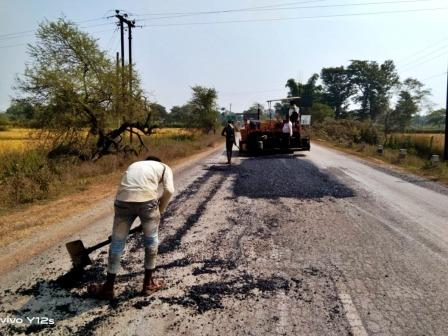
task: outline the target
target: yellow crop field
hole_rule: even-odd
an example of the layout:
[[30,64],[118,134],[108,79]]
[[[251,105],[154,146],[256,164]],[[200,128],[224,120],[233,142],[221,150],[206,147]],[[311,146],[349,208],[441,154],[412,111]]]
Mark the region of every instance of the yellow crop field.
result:
[[33,134],[35,131],[30,129],[22,128],[14,128],[4,131],[0,131],[0,153],[10,152],[25,151],[32,148],[37,142]]
[[[37,130],[22,128],[14,128],[4,131],[0,131],[0,154],[8,152],[22,152],[32,148],[37,144],[36,135]],[[158,129],[155,129],[150,137],[142,137],[149,140],[151,144],[163,142],[166,140],[178,137],[183,138],[192,136],[192,131],[186,129],[176,128],[162,128]]]
[[4,131],[0,131],[0,141],[7,140],[29,140],[33,138],[32,134],[34,133],[34,130],[25,128],[14,128]]
[[410,146],[415,148],[422,152],[429,154],[440,154],[443,152],[444,144],[444,134],[430,133],[414,133],[410,134],[394,134],[391,136],[395,142],[403,145],[404,148]]
[[413,134],[412,133],[411,138],[414,143],[422,145],[426,144],[431,145],[431,141],[432,143],[432,149],[437,152],[441,152],[443,151],[444,143],[444,135],[442,134]]

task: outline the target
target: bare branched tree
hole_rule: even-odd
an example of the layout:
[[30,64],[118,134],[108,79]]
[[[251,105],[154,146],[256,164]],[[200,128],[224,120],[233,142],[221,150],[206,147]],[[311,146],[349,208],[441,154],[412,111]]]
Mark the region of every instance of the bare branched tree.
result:
[[[96,159],[103,155],[124,151],[137,153],[146,148],[141,135],[150,135],[155,126],[150,124],[150,106],[143,94],[137,73],[132,73],[133,93],[129,92],[126,84],[129,80],[129,69],[117,70],[112,60],[99,47],[96,40],[65,19],[60,19],[54,23],[46,21],[41,23],[36,34],[37,42],[33,45],[29,45],[29,52],[32,62],[26,66],[25,74],[18,80],[17,88],[20,95],[16,100],[29,102],[36,108],[35,123],[44,130],[41,134],[51,145],[50,156],[67,155],[76,155],[85,160]],[[139,141],[136,149],[125,142],[124,133],[133,133]]]

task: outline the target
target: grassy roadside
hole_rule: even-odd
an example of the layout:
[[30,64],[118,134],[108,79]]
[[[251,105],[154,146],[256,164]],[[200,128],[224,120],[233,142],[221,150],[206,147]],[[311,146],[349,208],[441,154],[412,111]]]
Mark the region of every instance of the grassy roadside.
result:
[[435,164],[418,156],[413,154],[409,154],[403,159],[399,159],[399,149],[385,148],[383,154],[379,154],[377,151],[377,146],[366,144],[352,144],[351,146],[336,142],[321,139],[313,139],[313,142],[325,146],[365,159],[378,164],[388,164],[390,168],[398,170],[402,172],[407,172],[430,179],[430,180],[442,183],[448,186],[448,163],[442,162]]
[[[139,158],[132,157],[128,158],[112,156],[102,158],[98,163],[86,162],[79,164],[68,165],[61,175],[53,181],[47,197],[40,199],[35,199],[31,202],[18,203],[13,206],[7,206],[9,199],[3,200],[3,205],[0,209],[0,243],[4,245],[33,234],[37,231],[59,222],[64,219],[75,215],[81,211],[91,208],[93,204],[113,195],[119,182],[122,172],[127,165],[148,155],[158,155],[162,160],[170,165],[175,165],[199,153],[212,149],[221,144],[223,138],[218,135],[197,136],[175,134],[168,136],[155,136],[147,141],[149,150]],[[15,187],[11,184],[10,189]],[[5,198],[5,192],[2,196]]]

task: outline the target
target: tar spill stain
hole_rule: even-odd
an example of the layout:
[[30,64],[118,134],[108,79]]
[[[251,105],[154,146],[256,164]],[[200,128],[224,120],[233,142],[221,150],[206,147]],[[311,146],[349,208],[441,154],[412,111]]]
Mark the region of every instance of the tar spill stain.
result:
[[195,309],[197,313],[201,314],[212,309],[220,309],[224,308],[222,301],[224,297],[232,296],[232,298],[240,300],[245,300],[246,298],[255,296],[252,290],[257,289],[263,293],[274,292],[282,290],[287,292],[292,288],[293,284],[288,280],[278,277],[273,277],[265,279],[256,279],[252,276],[246,274],[234,280],[223,282],[211,282],[199,285],[192,286],[183,297],[159,297],[163,302],[188,307]]

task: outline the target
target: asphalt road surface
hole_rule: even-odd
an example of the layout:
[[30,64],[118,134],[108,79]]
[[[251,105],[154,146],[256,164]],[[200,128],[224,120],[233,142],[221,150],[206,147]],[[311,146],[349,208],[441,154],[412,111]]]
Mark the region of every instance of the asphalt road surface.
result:
[[[162,221],[157,275],[165,280],[167,288],[149,297],[139,297],[142,280],[143,249],[139,235],[129,238],[118,278],[117,299],[111,303],[86,298],[85,285],[104,278],[107,247],[92,254],[95,263],[81,275],[66,276],[71,265],[62,243],[0,278],[0,318],[46,317],[54,320],[54,324],[0,323],[0,334],[103,335],[448,335],[448,189],[411,175],[394,173],[387,169],[314,144],[310,152],[258,157],[236,157],[232,166],[226,166],[222,150],[175,172],[177,192]],[[72,238],[82,238],[88,246],[105,238],[111,230],[111,211]]]

